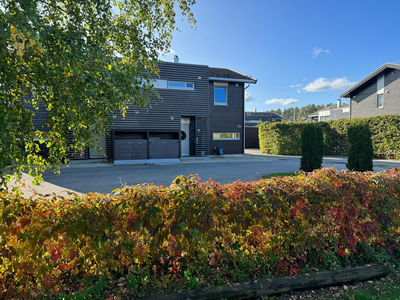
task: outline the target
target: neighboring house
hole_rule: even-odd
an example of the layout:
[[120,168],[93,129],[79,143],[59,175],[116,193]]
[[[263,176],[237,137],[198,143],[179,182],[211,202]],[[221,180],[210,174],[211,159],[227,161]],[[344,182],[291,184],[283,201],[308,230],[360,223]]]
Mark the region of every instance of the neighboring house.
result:
[[329,106],[319,110],[307,116],[306,122],[310,122],[327,121],[331,120],[348,119],[350,118],[350,108],[348,104],[342,104],[340,99],[337,100],[337,105],[335,106]]
[[[163,62],[159,64],[159,78],[155,79],[155,85],[161,98],[154,97],[151,107],[140,107],[130,104],[124,119],[121,115],[115,115],[108,134],[98,138],[100,146],[105,150],[106,158],[114,160],[114,164],[139,163],[148,163],[154,160],[179,161],[181,156],[205,156],[215,154],[217,149],[223,149],[223,154],[244,154],[244,121],[245,87],[251,84],[255,84],[258,80],[230,69],[214,68],[204,65],[199,65],[179,63],[179,58],[175,57],[173,62]],[[102,154],[90,148],[73,158],[105,158]]]
[[386,63],[351,87],[340,95],[341,98],[350,98],[350,114],[351,118],[370,117],[372,116],[400,114],[400,65],[390,63]]
[[257,125],[264,122],[281,122],[285,119],[283,117],[275,113],[271,112],[257,112],[256,110],[253,112],[245,112],[245,148],[259,148],[259,140],[258,133],[259,131]]

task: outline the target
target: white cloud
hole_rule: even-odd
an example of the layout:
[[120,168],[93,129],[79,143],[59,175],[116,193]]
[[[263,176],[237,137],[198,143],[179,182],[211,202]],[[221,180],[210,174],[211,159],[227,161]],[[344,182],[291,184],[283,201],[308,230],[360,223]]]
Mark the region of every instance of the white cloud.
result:
[[245,102],[248,103],[253,102],[255,100],[253,96],[248,92],[246,90],[245,95]]
[[293,85],[290,85],[291,88],[294,88],[303,86],[303,84],[297,84]]
[[308,92],[316,92],[332,90],[341,90],[346,89],[350,87],[356,83],[354,82],[350,82],[346,77],[330,79],[330,80],[321,77],[310,83],[302,89]]
[[330,51],[328,50],[323,49],[319,47],[315,47],[311,53],[313,58],[316,58],[319,54],[324,53],[330,53]]
[[270,100],[265,101],[265,104],[268,105],[272,104],[287,105],[298,102],[298,99],[288,98],[290,99],[279,99],[275,98]]

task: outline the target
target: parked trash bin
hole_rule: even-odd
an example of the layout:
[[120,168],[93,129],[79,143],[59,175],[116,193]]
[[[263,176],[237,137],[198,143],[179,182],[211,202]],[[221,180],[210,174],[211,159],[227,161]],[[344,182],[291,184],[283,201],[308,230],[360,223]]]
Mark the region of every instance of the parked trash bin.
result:
[[216,155],[223,155],[224,153],[224,152],[223,148],[217,147],[215,147],[214,150]]

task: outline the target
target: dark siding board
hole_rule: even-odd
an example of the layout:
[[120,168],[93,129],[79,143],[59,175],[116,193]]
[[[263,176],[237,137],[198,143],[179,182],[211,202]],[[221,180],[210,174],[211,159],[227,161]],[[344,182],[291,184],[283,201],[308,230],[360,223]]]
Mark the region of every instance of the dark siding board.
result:
[[[214,154],[214,148],[217,147],[223,148],[225,154],[243,154],[243,144],[244,130],[243,126],[244,114],[244,83],[239,83],[237,87],[235,83],[229,83],[228,88],[228,105],[214,105],[214,83],[210,82],[209,86],[210,100],[210,133],[209,137],[210,141],[209,153]],[[240,140],[213,140],[213,132],[236,132],[240,133]]]
[[368,117],[372,116],[387,115],[400,114],[400,70],[388,70],[385,74],[384,101],[384,108],[377,108],[377,79],[376,77],[365,84],[359,89],[355,93],[351,94],[351,98],[355,95],[355,99],[351,99],[351,119],[352,118]]

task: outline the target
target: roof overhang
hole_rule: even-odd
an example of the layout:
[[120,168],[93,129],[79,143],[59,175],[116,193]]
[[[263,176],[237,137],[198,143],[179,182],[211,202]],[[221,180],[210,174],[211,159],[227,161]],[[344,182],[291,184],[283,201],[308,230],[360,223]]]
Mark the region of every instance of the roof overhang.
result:
[[351,93],[371,79],[378,75],[385,70],[389,68],[390,69],[400,69],[400,65],[396,64],[388,63],[386,63],[361,80],[347,90],[338,96],[341,98],[349,98],[351,97]]
[[251,78],[253,79],[239,79],[231,78],[213,77],[209,77],[209,80],[218,81],[232,82],[249,83],[254,83],[254,85],[257,81],[258,80]]

